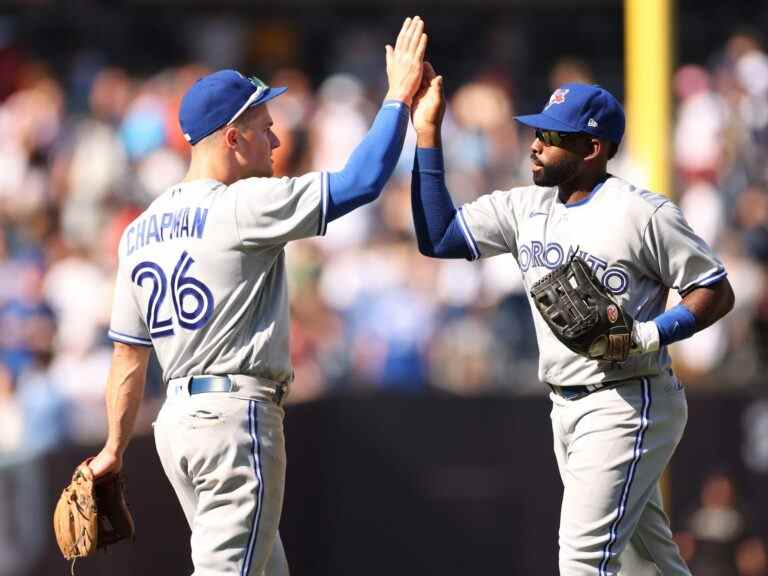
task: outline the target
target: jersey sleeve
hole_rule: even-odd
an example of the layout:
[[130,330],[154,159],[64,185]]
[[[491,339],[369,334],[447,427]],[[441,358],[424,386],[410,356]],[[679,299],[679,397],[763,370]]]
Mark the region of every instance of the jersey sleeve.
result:
[[111,314],[110,327],[108,334],[113,341],[134,345],[153,346],[147,325],[132,291],[130,277],[121,265],[116,275]]
[[658,276],[664,285],[681,293],[685,293],[695,288],[714,284],[726,276],[726,269],[710,248],[693,230],[685,219],[680,209],[673,202],[665,202],[653,213],[644,233],[643,241],[646,254],[649,260],[648,265]]
[[314,172],[295,178],[253,178],[240,181],[235,185],[235,223],[240,241],[246,246],[251,245],[283,244],[292,240],[325,234],[327,219],[328,195],[328,174],[323,172]]
[[474,259],[482,258],[510,252],[517,256],[515,235],[517,227],[516,219],[511,202],[510,193],[497,191],[490,194],[483,195],[474,201],[463,205],[457,212],[457,217],[461,228]]

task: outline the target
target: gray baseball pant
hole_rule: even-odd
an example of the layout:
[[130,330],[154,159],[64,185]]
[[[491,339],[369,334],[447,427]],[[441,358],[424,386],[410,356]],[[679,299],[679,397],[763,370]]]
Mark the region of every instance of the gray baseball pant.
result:
[[553,403],[551,414],[556,459],[564,488],[559,536],[559,564],[561,576],[643,576],[647,574],[662,574],[666,576],[691,576],[675,544],[662,506],[658,482],[682,436],[687,420],[687,404],[682,386],[672,374],[634,379],[617,387],[599,390],[579,399],[568,400],[553,392],[550,396]]
[[155,422],[154,431],[157,450],[161,463],[183,509],[191,530],[191,552],[195,576],[288,576],[288,566],[278,531],[282,507],[286,461],[283,425],[284,410],[274,402],[255,399],[244,393],[216,392],[191,395],[182,387],[169,387],[168,396]]

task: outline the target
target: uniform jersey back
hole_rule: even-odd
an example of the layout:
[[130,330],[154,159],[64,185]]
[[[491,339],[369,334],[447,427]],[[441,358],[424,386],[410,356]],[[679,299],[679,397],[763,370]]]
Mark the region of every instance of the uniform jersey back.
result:
[[197,374],[247,374],[286,383],[293,377],[289,354],[289,325],[284,246],[290,240],[325,234],[328,174],[312,173],[296,178],[253,178],[241,180],[227,186],[214,180],[200,180],[179,184],[167,190],[125,229],[119,245],[119,262],[109,335],[113,340],[130,344],[154,346],[165,380]]
[[[565,205],[557,198],[557,188],[527,187],[495,192],[463,206],[459,212],[462,225],[475,258],[510,252],[515,256],[522,272],[526,288],[562,264],[576,251],[590,264],[598,278],[621,306],[640,322],[653,319],[665,310],[669,288],[685,293],[695,287],[711,284],[725,276],[724,268],[705,243],[690,228],[676,205],[663,196],[638,188],[619,178],[610,177],[587,198],[575,204]],[[532,307],[540,357],[539,378],[544,382],[561,386],[582,385],[658,374],[669,367],[671,361],[665,347],[655,353],[631,357],[621,364],[592,360],[574,353],[557,339],[533,305]]]

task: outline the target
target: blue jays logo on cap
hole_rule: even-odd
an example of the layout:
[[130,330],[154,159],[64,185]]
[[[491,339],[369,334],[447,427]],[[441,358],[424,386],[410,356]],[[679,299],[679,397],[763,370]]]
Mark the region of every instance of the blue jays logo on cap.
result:
[[552,95],[549,100],[548,104],[545,106],[544,110],[548,109],[548,108],[554,104],[560,104],[564,103],[569,90],[567,89],[558,88]]
[[622,106],[610,92],[596,85],[569,83],[557,88],[540,114],[517,116],[516,120],[526,125],[539,129],[570,133],[586,133],[600,139],[620,143],[625,129],[625,116]]
[[182,100],[179,113],[179,122],[185,139],[193,145],[220,128],[233,122],[248,109],[262,104],[287,91],[286,87],[270,87],[256,76],[248,78],[236,70],[225,69],[213,73],[198,80],[187,92]]

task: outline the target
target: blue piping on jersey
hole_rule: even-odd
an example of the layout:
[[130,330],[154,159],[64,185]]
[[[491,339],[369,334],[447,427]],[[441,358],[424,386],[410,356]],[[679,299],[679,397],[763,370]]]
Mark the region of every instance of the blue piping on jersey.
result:
[[264,492],[264,488],[261,464],[261,455],[260,444],[258,436],[258,418],[257,413],[258,407],[256,401],[252,400],[249,403],[249,430],[252,441],[252,447],[253,465],[257,483],[257,493],[255,509],[251,529],[241,572],[241,576],[246,576],[249,574],[257,539],[261,516]]
[[328,217],[329,196],[328,173],[326,172],[322,172],[320,177],[321,181],[321,214],[318,226],[318,236],[324,236],[326,232]]
[[480,255],[477,243],[466,223],[461,207],[457,212],[455,217],[457,218],[467,243],[472,253],[472,256],[470,260],[476,260],[480,258]]
[[728,271],[724,268],[719,268],[708,276],[701,280],[682,289],[677,291],[683,296],[684,296],[697,288],[705,288],[719,282],[728,275]]
[[724,268],[720,268],[704,279],[691,286],[686,288],[682,293],[687,293],[697,288],[702,287],[707,287],[717,283],[721,280],[727,276],[727,272]]
[[122,343],[126,344],[137,345],[152,347],[153,345],[151,340],[149,340],[121,333],[111,329],[108,332],[108,336],[111,340]]
[[650,382],[648,378],[641,378],[642,400],[640,427],[635,437],[633,452],[633,459],[627,472],[617,511],[617,515],[610,527],[609,539],[603,550],[602,557],[599,567],[599,576],[607,576],[607,570],[612,554],[612,548],[618,538],[619,526],[626,512],[629,495],[643,451],[643,443],[650,421],[650,409],[652,401]]
[[597,193],[603,186],[612,175],[606,175],[605,179],[597,183],[588,196],[580,200],[570,204],[563,204],[567,208],[571,208],[583,205],[589,202]]

